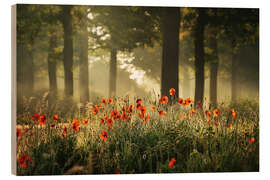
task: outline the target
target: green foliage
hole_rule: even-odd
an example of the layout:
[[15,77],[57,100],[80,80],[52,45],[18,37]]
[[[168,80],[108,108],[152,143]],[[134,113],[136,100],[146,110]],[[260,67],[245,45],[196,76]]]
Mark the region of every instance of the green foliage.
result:
[[95,41],[94,48],[98,46],[109,49],[114,48],[118,50],[131,50],[137,47],[146,45],[153,46],[153,40],[158,39],[156,28],[156,23],[153,19],[148,8],[138,7],[122,7],[114,6],[110,7],[106,6],[94,6],[90,8],[90,12],[93,17],[89,19],[90,30],[89,34]]

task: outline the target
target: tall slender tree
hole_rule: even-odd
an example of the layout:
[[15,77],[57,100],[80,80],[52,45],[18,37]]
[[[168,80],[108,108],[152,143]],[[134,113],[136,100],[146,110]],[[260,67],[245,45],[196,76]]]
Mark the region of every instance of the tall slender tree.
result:
[[57,56],[55,52],[55,48],[57,47],[57,41],[58,37],[57,36],[56,29],[53,27],[51,27],[50,30],[49,46],[48,59],[48,70],[49,84],[49,88],[50,94],[56,95],[54,94],[57,93],[57,86],[56,69],[56,58]]
[[63,57],[64,71],[64,75],[65,93],[66,97],[70,97],[73,96],[73,49],[72,30],[72,19],[71,12],[72,6],[68,5],[64,5],[63,7],[62,5],[62,20],[64,31],[64,42]]
[[174,8],[168,7],[164,9],[163,28],[163,33],[162,40],[163,38],[162,51],[162,60],[161,81],[161,95],[169,95],[169,92],[170,88],[175,88],[176,92],[175,96],[178,97],[179,93],[179,66],[178,68],[179,62],[179,40],[180,18],[180,8],[172,7]]
[[232,61],[231,76],[231,100],[234,101],[237,99],[237,68],[238,70],[237,66],[238,66],[236,50],[236,43],[235,39],[232,39],[231,44],[231,57]]
[[205,56],[204,49],[204,32],[206,17],[205,9],[203,8],[198,8],[198,15],[194,31],[195,41],[194,39],[195,47],[195,103],[201,102],[202,103],[203,103],[204,89],[204,74],[205,76],[204,66],[205,62],[204,57]]
[[231,41],[231,58],[232,62],[231,73],[231,100],[234,101],[237,99],[238,95],[237,90],[238,92],[238,86],[237,88],[239,72],[238,71],[239,65],[237,56],[239,47],[242,45],[251,45],[255,43],[255,39],[259,36],[258,30],[259,26],[259,9],[239,9],[235,8],[233,9],[219,9],[219,13],[223,16],[219,19],[223,29],[223,33],[222,33],[225,37]]
[[[153,44],[153,40],[158,38],[155,31],[155,22],[152,20],[151,11],[154,8],[134,7],[105,7],[95,7],[91,8],[91,13],[93,13],[93,17],[91,21],[93,31],[90,31],[92,39],[94,37],[96,41],[95,48],[99,47],[110,50],[111,55],[110,66],[109,91],[109,95],[112,96],[117,94],[116,90],[117,62],[117,53],[121,51],[130,51],[137,47],[141,47],[145,45],[152,46]],[[95,31],[98,26],[99,31]]]
[[212,27],[209,33],[209,46],[211,49],[211,53],[212,57],[210,63],[210,101],[213,106],[216,107],[217,103],[217,80],[219,59],[218,58],[217,38],[217,29],[216,27]]
[[116,95],[116,86],[117,70],[117,50],[115,49],[111,49],[110,54],[110,63],[109,80],[109,96],[113,97],[114,96]]
[[80,102],[84,103],[88,101],[89,101],[89,73],[88,54],[88,30],[87,11],[88,7],[79,7],[81,8],[77,10],[80,10],[81,15],[79,21],[79,26],[80,28],[78,34],[80,45],[81,45],[79,51],[79,79],[80,85],[79,83],[80,91]]
[[35,40],[40,30],[42,22],[41,17],[43,12],[39,5],[24,5],[22,4],[17,6],[17,64],[17,74],[18,88],[17,86],[18,99],[21,103],[22,95],[28,97],[33,95],[34,81],[34,50]]

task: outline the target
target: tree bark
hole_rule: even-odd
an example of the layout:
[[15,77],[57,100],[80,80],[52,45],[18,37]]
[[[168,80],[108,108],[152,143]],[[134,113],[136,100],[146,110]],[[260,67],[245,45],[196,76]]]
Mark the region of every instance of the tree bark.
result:
[[110,67],[109,86],[109,96],[111,97],[116,96],[116,85],[117,69],[117,50],[115,49],[111,49]]
[[236,45],[236,42],[233,38],[232,43],[232,64],[231,71],[232,69],[231,74],[231,99],[232,101],[236,101],[237,99],[237,63],[238,65],[237,61],[235,49]]
[[23,57],[24,65],[25,65],[24,70],[23,76],[24,74],[23,81],[23,87],[24,85],[23,91],[23,95],[26,95],[24,96],[29,97],[33,95],[34,81],[34,70],[33,53],[33,48],[32,50],[33,44],[32,44],[27,48],[26,46],[26,50],[25,53],[26,57]]
[[48,61],[48,67],[49,85],[49,90],[50,94],[55,95],[57,95],[54,93],[57,93],[57,86],[56,69],[56,57],[55,50],[54,50],[57,46],[57,39],[56,32],[52,30],[50,33],[52,33],[51,34],[49,42],[49,46]]
[[73,96],[73,53],[73,49],[72,30],[72,21],[71,10],[71,6],[66,5],[64,6],[63,7],[63,14],[62,21],[63,19],[64,37],[64,47],[63,52],[64,58],[63,56],[64,71],[64,75],[65,93],[66,97],[70,97]]
[[204,55],[204,36],[205,16],[205,11],[203,8],[199,8],[198,12],[198,16],[197,21],[195,28],[195,41],[194,39],[195,47],[195,72],[196,70],[195,77],[195,103],[201,102],[202,103],[203,103],[204,89],[204,62],[205,64]]
[[172,87],[176,90],[175,97],[179,97],[179,40],[180,18],[180,8],[178,8],[172,7],[174,8],[167,7],[169,8],[165,8],[164,12],[163,27],[163,35],[162,56],[161,81],[161,95],[164,96],[169,96],[169,91]]
[[32,48],[33,44],[33,40],[32,43],[20,42],[17,46],[17,101],[18,107],[22,107],[23,105],[23,97],[30,98],[28,97],[33,96],[34,82],[34,71],[33,52]]
[[79,37],[80,35],[80,41],[81,45],[79,57],[80,57],[80,66],[79,64],[80,71],[79,75],[80,89],[80,102],[83,103],[89,101],[89,79],[88,60],[88,37],[87,26],[86,21],[83,21],[81,28],[82,28]]
[[210,101],[212,106],[215,107],[217,106],[217,83],[218,67],[219,58],[218,60],[217,40],[217,29],[214,27],[213,27],[210,32],[209,37],[209,45],[212,51],[212,55],[213,59],[211,60],[210,67]]

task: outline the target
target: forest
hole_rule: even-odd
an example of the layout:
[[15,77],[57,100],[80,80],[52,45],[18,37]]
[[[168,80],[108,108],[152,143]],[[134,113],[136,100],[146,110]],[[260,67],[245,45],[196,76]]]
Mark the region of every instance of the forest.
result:
[[16,41],[17,119],[17,174],[22,175],[71,174],[108,174],[210,172],[242,172],[259,170],[259,9],[243,8],[204,8],[182,7],[116,6],[47,5],[18,4],[16,12]]

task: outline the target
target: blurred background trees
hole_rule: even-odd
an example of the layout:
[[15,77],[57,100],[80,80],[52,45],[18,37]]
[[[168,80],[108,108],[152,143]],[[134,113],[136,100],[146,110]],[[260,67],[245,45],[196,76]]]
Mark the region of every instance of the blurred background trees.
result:
[[168,95],[170,88],[175,88],[177,97],[192,97],[197,102],[209,102],[214,106],[225,101],[235,101],[242,98],[258,98],[259,82],[259,9],[215,8],[170,8],[156,7],[80,6],[34,5],[17,5],[17,85],[18,103],[22,102],[23,96],[28,97],[49,92],[49,98],[53,100],[60,98],[70,98],[77,102],[84,102],[92,101],[99,96],[105,97],[129,95],[131,97],[135,96]]

